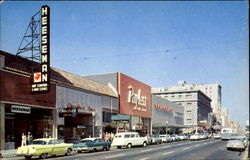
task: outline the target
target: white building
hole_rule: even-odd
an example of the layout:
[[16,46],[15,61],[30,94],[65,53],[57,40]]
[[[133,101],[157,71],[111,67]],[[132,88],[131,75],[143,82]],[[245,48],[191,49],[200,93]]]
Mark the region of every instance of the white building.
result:
[[231,126],[230,125],[229,112],[227,108],[221,108],[221,123],[223,128],[227,128]]
[[153,92],[168,91],[173,91],[182,90],[184,91],[196,89],[196,90],[200,90],[205,94],[212,100],[211,103],[211,107],[213,111],[212,111],[216,117],[217,121],[220,121],[221,123],[221,86],[218,82],[215,84],[191,84],[193,83],[188,84],[184,81],[179,81],[177,85],[171,86],[164,88],[152,88]]

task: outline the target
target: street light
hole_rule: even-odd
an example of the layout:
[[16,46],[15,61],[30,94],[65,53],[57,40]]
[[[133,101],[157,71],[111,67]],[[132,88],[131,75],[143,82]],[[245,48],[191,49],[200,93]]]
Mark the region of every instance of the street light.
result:
[[168,121],[166,121],[166,136],[167,134]]
[[93,121],[93,130],[92,137],[94,137],[95,127],[95,118],[96,112],[94,111],[92,111]]

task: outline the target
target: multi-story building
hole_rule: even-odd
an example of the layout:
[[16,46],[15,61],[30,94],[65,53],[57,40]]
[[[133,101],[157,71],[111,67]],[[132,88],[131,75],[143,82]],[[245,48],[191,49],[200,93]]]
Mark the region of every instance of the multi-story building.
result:
[[221,108],[221,124],[223,128],[229,128],[230,124],[229,116],[229,112],[227,108]]
[[177,90],[189,90],[196,89],[201,91],[211,99],[211,105],[212,111],[215,116],[217,120],[215,121],[220,121],[221,123],[221,86],[218,82],[215,84],[191,84],[193,83],[188,84],[184,81],[179,81],[177,85],[170,86],[165,88],[154,88],[153,90],[157,91],[162,90],[174,91]]
[[180,129],[184,128],[184,107],[168,100],[165,98],[160,96],[152,95],[152,126],[151,124],[152,129],[152,133],[157,134],[165,134],[166,132],[171,133],[175,133],[179,132]]
[[165,88],[161,89],[152,89],[152,94],[154,95],[158,95],[167,98],[167,99],[176,103],[180,105],[184,106],[184,125],[189,126],[210,126],[211,124],[211,114],[212,110],[210,105],[211,99],[202,92],[200,90],[196,90],[192,89],[186,90],[180,89],[182,90],[173,90],[169,91],[169,90]]
[[232,128],[235,133],[243,133],[243,129],[242,128],[239,121],[237,121],[231,120],[230,123],[230,128]]

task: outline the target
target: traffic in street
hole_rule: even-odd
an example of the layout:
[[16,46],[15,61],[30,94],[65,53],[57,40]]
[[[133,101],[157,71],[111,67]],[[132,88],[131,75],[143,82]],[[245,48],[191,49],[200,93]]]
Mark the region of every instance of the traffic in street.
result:
[[[155,145],[149,145],[145,147],[134,147],[129,149],[127,148],[118,149],[115,147],[111,147],[110,151],[85,152],[77,154],[77,152],[72,152],[72,156],[66,156],[48,157],[48,159],[53,160],[67,160],[71,159],[78,160],[86,159],[101,160],[107,159],[112,160],[126,160],[130,159],[137,160],[163,159],[174,160],[188,160],[186,159],[195,160],[224,160],[228,159],[243,160],[247,159],[248,148],[244,151],[235,151],[227,150],[227,141],[223,141],[220,139],[209,138],[211,139],[206,139],[195,141],[180,141],[169,143],[163,143]],[[25,159],[20,157],[18,159]],[[39,159],[34,157],[33,159]]]

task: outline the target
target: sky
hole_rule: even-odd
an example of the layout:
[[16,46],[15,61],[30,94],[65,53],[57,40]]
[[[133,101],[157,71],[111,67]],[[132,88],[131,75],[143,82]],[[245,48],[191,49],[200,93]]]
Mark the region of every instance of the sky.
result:
[[0,49],[13,54],[16,53],[32,16],[39,11],[42,5],[49,5],[51,12],[51,66],[69,72],[79,75],[86,75],[104,73],[121,72],[153,87],[164,87],[176,85],[178,81],[184,80],[188,83],[194,83],[213,84],[217,82],[222,86],[222,107],[229,108],[230,119],[240,121],[242,125],[249,119],[249,37],[248,13],[249,7],[247,1],[153,1],[122,1],[118,2],[112,1],[78,1],[72,2],[66,1],[50,2],[12,2],[8,1],[0,4]]

